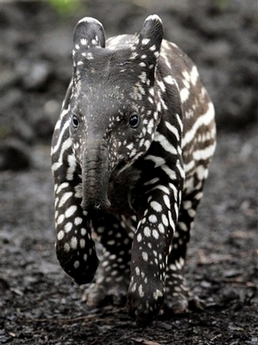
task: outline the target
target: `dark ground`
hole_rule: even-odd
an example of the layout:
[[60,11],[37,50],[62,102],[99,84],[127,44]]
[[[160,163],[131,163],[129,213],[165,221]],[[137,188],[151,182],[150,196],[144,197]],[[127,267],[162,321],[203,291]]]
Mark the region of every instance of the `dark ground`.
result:
[[[258,345],[258,219],[257,215],[258,205],[257,159],[258,145],[257,133],[258,33],[258,16],[257,1],[172,1],[87,2],[79,11],[64,17],[59,15],[45,3],[13,3],[1,2],[0,12],[1,44],[0,66],[1,70],[0,86],[0,253],[0,344],[129,345],[193,344]],[[195,293],[205,300],[207,307],[201,311],[193,311],[181,316],[161,317],[150,326],[144,329],[138,327],[128,318],[125,310],[110,307],[89,311],[81,300],[82,289],[76,285],[63,273],[56,259],[54,246],[53,193],[49,154],[50,138],[71,73],[70,55],[72,30],[78,19],[86,15],[95,16],[104,23],[108,36],[117,33],[131,33],[139,30],[145,17],[152,12],[158,13],[164,21],[167,37],[180,45],[195,61],[216,105],[219,134],[217,149],[189,247],[187,271],[189,283]]]

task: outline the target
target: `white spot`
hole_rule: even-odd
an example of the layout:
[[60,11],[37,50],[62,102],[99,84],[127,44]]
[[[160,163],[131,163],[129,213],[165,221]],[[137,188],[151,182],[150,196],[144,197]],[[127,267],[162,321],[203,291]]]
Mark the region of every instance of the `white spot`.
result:
[[138,289],[138,292],[140,297],[144,297],[144,294],[142,285],[141,283]]
[[84,220],[80,217],[76,217],[74,220],[74,224],[77,226],[81,224],[83,221]]
[[135,292],[136,290],[136,283],[134,283],[131,289],[132,292]]
[[72,216],[76,211],[77,210],[77,206],[75,205],[73,205],[69,207],[65,212],[65,217],[68,218]]
[[138,275],[139,277],[140,273],[140,269],[137,265],[135,268],[136,275]]
[[190,95],[189,89],[188,88],[185,88],[181,89],[180,93],[180,97],[183,104],[189,97]]
[[76,269],[80,266],[80,262],[78,260],[74,262],[74,268]]
[[80,247],[83,248],[85,247],[85,240],[84,239],[80,239]]
[[156,223],[157,222],[157,218],[156,215],[150,215],[148,219],[150,223]]
[[71,192],[67,192],[65,193],[64,193],[60,200],[59,205],[59,207],[61,207],[66,203],[68,199],[72,197],[73,193]]
[[153,104],[154,104],[154,101],[152,97],[149,97],[147,98],[150,103]]
[[87,40],[85,38],[81,38],[83,39],[80,39],[80,43],[83,45],[87,45]]
[[78,241],[76,237],[72,237],[71,240],[70,244],[72,249],[77,249],[78,243]]
[[193,218],[194,218],[194,217],[196,213],[197,212],[193,209],[189,209],[188,212],[189,216]]
[[177,269],[175,265],[174,264],[170,264],[169,267],[172,271],[176,271]]
[[164,195],[163,198],[164,202],[168,209],[170,209],[170,200],[168,196],[166,195]]
[[175,83],[175,79],[170,75],[167,76],[162,79],[166,82],[165,83],[172,85],[176,84]]
[[193,85],[195,86],[198,80],[199,76],[198,71],[196,67],[197,66],[193,66],[193,67],[190,73],[190,79]]
[[69,252],[70,250],[70,245],[67,243],[65,243],[64,246],[64,250],[65,252]]
[[148,260],[148,253],[146,252],[142,252],[142,257],[145,262],[149,261]]
[[160,290],[156,289],[156,290],[153,294],[153,298],[156,300],[158,300],[158,298],[163,296],[162,292]]
[[183,72],[182,70],[182,74],[184,78],[188,81],[190,81],[190,75],[187,70],[184,70]]
[[186,224],[182,222],[178,222],[177,224],[182,231],[188,231],[188,229],[186,225],[184,225]]
[[162,207],[161,204],[155,201],[152,201],[150,204],[150,205],[154,211],[155,210],[156,212],[160,212],[162,211]]
[[161,234],[164,234],[165,233],[165,229],[163,224],[161,222],[158,226],[158,229]]
[[65,218],[63,214],[61,214],[58,218],[56,222],[57,225],[59,225],[63,222]]
[[137,236],[137,241],[138,243],[142,241],[142,235],[139,233]]
[[159,235],[158,231],[154,229],[152,232],[153,237],[157,240],[159,239]]
[[192,206],[192,202],[189,200],[185,201],[183,203],[183,208],[186,210],[190,209]]
[[178,270],[180,270],[182,267],[180,263],[181,262],[175,261],[175,264]]
[[150,237],[151,235],[151,231],[149,227],[145,227],[143,233],[144,231],[144,235],[147,237]]
[[73,224],[70,222],[69,222],[65,224],[64,229],[66,233],[70,232],[72,230]]
[[142,45],[147,45],[150,41],[150,39],[148,38],[144,38],[142,41]]
[[200,192],[196,194],[194,198],[197,200],[200,200],[202,198],[203,194],[203,192]]
[[153,45],[148,49],[151,51],[155,51],[157,49],[156,46],[157,45]]
[[139,77],[139,78],[143,84],[145,83],[147,79],[147,75],[146,72],[142,72]]
[[65,234],[63,230],[59,231],[57,235],[57,239],[60,241],[63,239]]
[[162,214],[162,221],[163,225],[167,227],[169,223],[168,224],[168,219],[166,215],[164,214]]

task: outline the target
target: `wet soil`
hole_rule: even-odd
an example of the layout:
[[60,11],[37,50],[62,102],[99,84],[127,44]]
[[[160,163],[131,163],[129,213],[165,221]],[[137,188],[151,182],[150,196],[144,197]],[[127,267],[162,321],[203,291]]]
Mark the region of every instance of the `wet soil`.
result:
[[29,171],[19,172],[6,171],[1,173],[0,186],[1,227],[0,240],[0,343],[25,344],[117,344],[145,344],[149,345],[168,344],[243,344],[258,345],[258,297],[257,293],[258,279],[257,197],[258,193],[257,172],[257,156],[258,145],[256,128],[251,128],[239,134],[231,133],[219,135],[217,151],[212,166],[209,179],[206,185],[205,196],[200,208],[188,253],[187,276],[193,291],[206,302],[206,309],[198,311],[191,311],[183,315],[173,315],[160,318],[147,328],[140,328],[128,317],[125,309],[120,309],[110,306],[97,310],[88,310],[81,300],[83,290],[64,274],[59,265],[55,256],[54,242],[52,177],[50,173],[49,146],[36,146],[33,150],[33,167]]
[[[69,49],[72,26],[86,13],[73,15],[69,20],[63,19],[54,25],[57,16],[44,5],[31,3],[29,7],[3,5],[1,39],[6,49],[1,52],[1,71],[8,71],[2,79],[2,100],[0,108],[0,135],[5,143],[0,152],[0,344],[89,345],[168,345],[217,345],[258,345],[258,339],[258,168],[258,128],[252,90],[258,81],[251,81],[248,69],[252,67],[254,76],[257,71],[255,58],[250,58],[250,64],[242,62],[241,53],[236,60],[245,67],[245,77],[232,86],[232,71],[222,74],[216,74],[223,66],[220,53],[226,54],[225,45],[216,46],[222,49],[215,59],[212,54],[208,62],[200,56],[200,68],[217,102],[219,130],[217,148],[188,250],[187,277],[192,290],[207,304],[203,310],[192,310],[182,315],[171,315],[161,316],[146,328],[139,327],[128,317],[125,309],[108,306],[99,309],[89,310],[82,300],[83,287],[77,286],[61,269],[56,259],[54,246],[55,238],[53,215],[53,188],[50,167],[50,136],[71,72]],[[194,22],[190,9],[178,2],[173,8],[176,23],[182,28],[188,17],[194,32],[195,42],[202,42],[208,31],[212,37],[210,44],[219,37],[224,37],[228,18],[239,18],[234,11],[215,13],[217,19],[224,23],[224,33],[217,33],[211,21]],[[115,23],[112,30],[122,32],[122,23],[128,27],[135,25],[151,11],[138,5],[128,3],[117,10],[115,22],[111,14],[106,20],[106,26]],[[245,19],[244,34],[246,47],[253,36],[253,18],[245,7],[240,17]],[[185,26],[181,33],[182,41],[197,58],[204,52],[196,53],[194,43],[189,40]],[[222,102],[219,96],[222,92],[216,83],[239,96],[237,103],[229,97]],[[94,7],[89,1],[86,14],[104,17],[105,7]],[[200,2],[198,16],[204,15],[205,2]],[[10,147],[18,155],[15,160],[9,161]],[[161,12],[168,19],[169,14],[165,0]],[[246,89],[250,102],[242,103]],[[28,66],[33,66],[38,72],[32,73]],[[256,54],[250,45],[248,54]],[[231,120],[223,120],[228,111]],[[40,33],[41,43],[34,37]],[[253,113],[249,113],[250,105]],[[62,37],[58,43],[57,37]]]

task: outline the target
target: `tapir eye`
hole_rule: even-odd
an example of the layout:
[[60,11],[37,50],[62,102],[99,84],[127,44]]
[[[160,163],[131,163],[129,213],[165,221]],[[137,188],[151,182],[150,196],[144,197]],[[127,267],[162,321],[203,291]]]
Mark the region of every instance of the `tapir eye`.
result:
[[72,123],[74,128],[77,128],[79,124],[78,116],[74,114],[72,117]]
[[135,128],[134,129],[138,127],[140,123],[140,119],[138,115],[135,113],[131,115],[129,119],[129,124],[131,128]]

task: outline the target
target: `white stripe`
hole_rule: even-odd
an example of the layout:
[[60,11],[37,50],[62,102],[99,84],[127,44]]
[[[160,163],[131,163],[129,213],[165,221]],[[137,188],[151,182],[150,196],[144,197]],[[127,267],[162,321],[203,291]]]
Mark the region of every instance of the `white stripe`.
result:
[[191,129],[185,133],[184,137],[182,141],[182,145],[183,149],[189,142],[191,142],[195,135],[197,131],[202,125],[206,125],[207,126],[213,121],[214,117],[214,107],[212,103],[210,101],[207,112],[200,116],[196,121]]
[[160,168],[168,175],[171,180],[176,180],[177,177],[175,171],[174,171],[171,169],[166,165],[165,165]]
[[176,163],[176,166],[179,172],[181,177],[184,178],[185,178],[185,173],[184,169],[181,164],[179,158]]
[[215,149],[215,145],[213,144],[209,146],[202,150],[198,150],[193,152],[193,158],[196,160],[206,160],[211,157],[214,153]]
[[69,183],[67,182],[63,182],[63,183],[59,185],[56,191],[57,195],[62,189],[69,187]]
[[152,155],[149,155],[147,156],[143,159],[148,160],[149,160],[155,163],[154,169],[155,168],[165,164],[166,163],[164,159],[160,157]]
[[62,165],[62,163],[58,162],[54,162],[56,163],[52,164],[51,168],[53,172],[59,169]]
[[71,180],[73,179],[73,175],[76,169],[76,160],[74,155],[72,154],[68,156],[67,160],[69,164],[69,166],[67,170],[66,176],[67,180]]
[[173,192],[174,198],[177,203],[178,200],[178,191],[174,184],[173,183],[169,183],[169,186]]
[[186,174],[187,173],[192,170],[195,166],[195,162],[196,161],[192,160],[187,164],[184,164],[184,169]]
[[173,133],[175,136],[178,142],[180,139],[179,134],[177,128],[173,126],[167,121],[165,121],[165,124],[169,131]]
[[163,191],[164,193],[169,195],[170,193],[170,192],[169,188],[166,187],[162,185],[159,185],[155,186],[155,187],[151,189],[151,191],[158,190],[156,189]]
[[52,151],[52,155],[53,154],[58,150],[63,139],[63,136],[65,132],[69,126],[69,121],[66,121],[64,124],[62,129],[60,133],[59,134],[58,140]]
[[63,164],[63,156],[64,152],[70,148],[72,144],[70,138],[69,138],[63,142],[62,145],[59,157],[57,162],[55,162],[52,166],[52,171],[55,171],[59,169]]
[[177,120],[180,127],[181,133],[183,130],[183,124],[182,120],[178,114],[176,114]]
[[167,140],[165,136],[157,132],[156,132],[154,137],[154,141],[159,142],[163,149],[168,152],[172,154],[177,154],[177,152],[174,146]]

